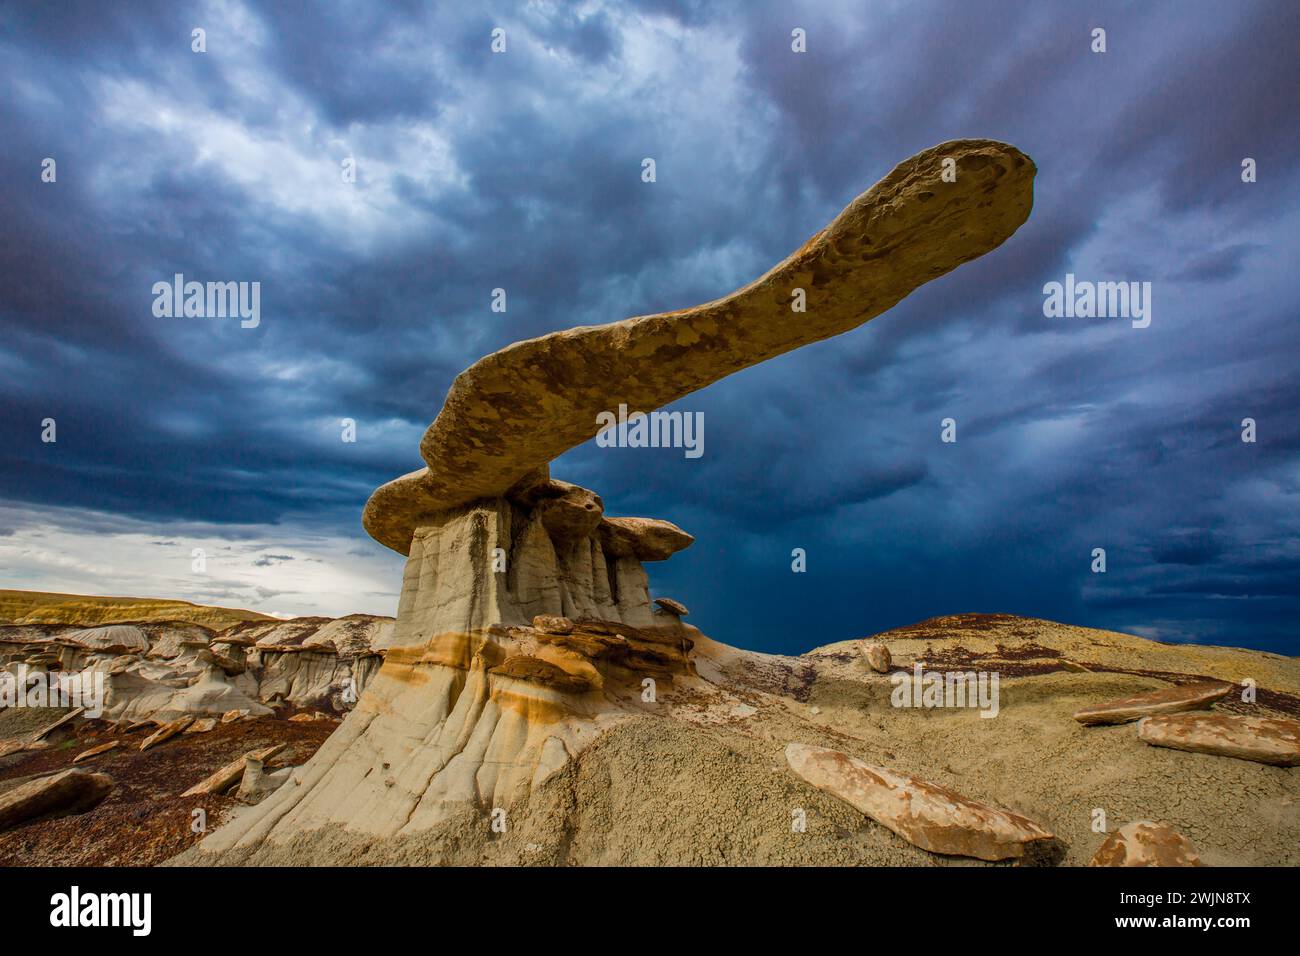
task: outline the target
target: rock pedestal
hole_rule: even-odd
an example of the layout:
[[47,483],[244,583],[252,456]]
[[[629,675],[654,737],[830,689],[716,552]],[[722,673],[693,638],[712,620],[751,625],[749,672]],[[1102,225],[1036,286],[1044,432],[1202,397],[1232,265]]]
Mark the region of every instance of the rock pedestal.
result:
[[[643,518],[607,518],[595,493],[549,478],[549,461],[598,434],[605,411],[622,405],[648,413],[744,368],[858,327],[923,284],[999,246],[1024,222],[1031,209],[1035,165],[1016,148],[986,139],[947,142],[904,161],[778,266],[730,295],[690,309],[571,329],[520,342],[483,358],[457,376],[419,448],[426,467],[380,486],[367,502],[361,521],[374,539],[408,557],[394,636],[384,663],[345,722],[287,786],[204,841],[205,850],[250,845],[333,823],[372,834],[397,834],[431,827],[457,808],[504,809],[562,768],[598,725],[635,709],[647,684],[690,673],[694,630],[673,614],[653,615],[642,561],[664,560],[693,540],[669,522]],[[788,321],[791,288],[812,289],[812,305],[798,323]],[[962,171],[952,183],[938,177],[945,160]]]
[[[646,519],[609,529],[598,495],[548,478],[524,493],[479,501],[425,518],[415,531],[404,575],[394,636],[382,667],[345,721],[297,775],[302,783],[283,787],[204,841],[204,850],[220,851],[335,823],[361,833],[386,836],[424,830],[466,806],[484,814],[510,806],[566,764],[584,743],[600,718],[639,697],[645,677],[666,683],[691,671],[692,627],[653,614],[642,557],[664,557],[693,540],[670,523]],[[573,627],[556,627],[546,618],[567,618]]]

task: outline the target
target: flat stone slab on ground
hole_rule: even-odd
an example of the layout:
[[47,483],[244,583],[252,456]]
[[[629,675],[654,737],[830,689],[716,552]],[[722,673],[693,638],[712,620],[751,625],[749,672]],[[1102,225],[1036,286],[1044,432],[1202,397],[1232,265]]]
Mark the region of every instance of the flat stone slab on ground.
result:
[[1075,720],[1085,725],[1117,724],[1130,722],[1151,715],[1207,708],[1215,701],[1221,699],[1234,689],[1234,684],[1214,681],[1170,687],[1114,700],[1082,709],[1073,715]]
[[113,779],[107,775],[75,769],[68,769],[56,774],[40,777],[0,794],[0,831],[32,819],[54,813],[62,814],[84,812],[99,803],[113,788]]
[[1022,816],[970,800],[941,786],[883,768],[876,767],[835,750],[791,742],[784,751],[792,771],[816,788],[837,797],[918,847],[936,853],[967,856],[989,861],[1022,858],[1029,843],[1054,840],[1054,834]]
[[1260,717],[1219,713],[1187,713],[1144,718],[1138,725],[1139,737],[1148,744],[1192,752],[1230,757],[1286,767],[1300,766],[1300,721],[1282,718]]

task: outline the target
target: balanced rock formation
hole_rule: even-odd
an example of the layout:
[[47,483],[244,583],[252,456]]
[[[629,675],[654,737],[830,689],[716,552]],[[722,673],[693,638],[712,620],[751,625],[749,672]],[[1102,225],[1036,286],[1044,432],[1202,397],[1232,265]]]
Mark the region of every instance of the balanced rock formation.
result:
[[1131,722],[1146,716],[1206,708],[1232,691],[1235,685],[1219,682],[1202,682],[1172,687],[1120,699],[1082,709],[1074,714],[1074,719],[1085,725],[1118,724]]
[[1024,857],[1029,846],[1040,841],[1055,841],[1053,834],[1023,816],[972,801],[938,785],[880,767],[876,767],[838,751],[791,742],[784,752],[790,768],[814,787],[835,796],[913,844],[934,853],[967,856],[989,861]]
[[1151,745],[1199,753],[1231,757],[1286,767],[1300,766],[1300,721],[1280,718],[1211,713],[1186,713],[1143,718],[1138,725],[1139,738]]
[[[657,698],[658,689],[698,679],[691,652],[702,636],[674,614],[654,614],[643,562],[664,561],[694,540],[670,521],[641,517],[607,517],[599,494],[549,477],[553,458],[598,434],[601,413],[622,405],[647,412],[766,359],[858,327],[925,283],[999,246],[1024,222],[1031,208],[1034,164],[1015,148],[987,140],[961,140],[934,147],[902,163],[779,266],[733,294],[696,308],[564,331],[508,346],[459,374],[419,448],[427,467],[379,487],[364,507],[363,524],[374,539],[408,557],[393,636],[382,665],[345,721],[293,780],[204,840],[204,853],[288,842],[303,832],[333,825],[372,836],[410,835],[463,812],[481,815],[514,807],[565,767],[601,730]],[[791,323],[788,301],[796,287],[807,294],[807,312]],[[956,182],[942,181],[943,160],[952,159],[959,170]]]
[[1108,836],[1096,852],[1089,865],[1096,867],[1196,867],[1204,865],[1192,843],[1166,824],[1147,821],[1136,821],[1127,824]]
[[183,796],[220,794],[231,788],[235,783],[241,780],[249,761],[255,761],[264,768],[271,759],[286,748],[285,742],[251,751],[218,769],[208,777],[184,791]]
[[[598,415],[623,403],[633,410],[654,410],[731,374],[807,344],[850,331],[893,306],[918,287],[999,246],[1027,219],[1032,205],[1035,164],[1015,147],[988,140],[959,140],[938,145],[907,160],[847,206],[828,226],[761,278],[723,298],[693,308],[564,331],[517,343],[479,360],[455,379],[439,414],[422,439],[420,449],[426,467],[384,485],[368,500],[362,521],[373,538],[405,555],[423,518],[476,500],[500,497],[526,475],[598,433]],[[790,296],[797,287],[807,292],[807,312],[790,321]],[[943,160],[954,159],[958,173],[955,183],[941,180]]]
[[[383,665],[346,721],[301,770],[299,786],[284,787],[204,841],[207,851],[255,843],[274,830],[286,833],[333,823],[382,837],[425,829],[464,807],[507,807],[566,764],[616,702],[626,705],[640,697],[645,679],[667,684],[693,671],[689,656],[697,631],[675,619],[652,615],[645,569],[633,555],[607,556],[601,543],[598,497],[566,485],[561,495],[535,494],[532,507],[502,498],[477,502],[429,519],[414,535],[404,577],[395,633]],[[586,519],[570,513],[555,501],[577,502]]]
[[660,614],[668,614],[679,618],[684,617],[689,615],[689,610],[680,602],[670,598],[659,598],[654,601],[657,606],[655,613]]

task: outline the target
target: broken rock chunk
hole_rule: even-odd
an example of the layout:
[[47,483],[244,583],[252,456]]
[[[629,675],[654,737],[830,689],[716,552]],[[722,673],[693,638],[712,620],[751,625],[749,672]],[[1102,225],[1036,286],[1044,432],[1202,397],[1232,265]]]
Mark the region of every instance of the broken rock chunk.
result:
[[1230,757],[1286,767],[1300,766],[1300,721],[1282,718],[1260,717],[1217,713],[1188,713],[1147,717],[1138,724],[1139,738],[1152,745],[1198,753]]
[[1039,841],[1054,841],[1054,835],[1023,816],[969,800],[941,786],[880,767],[876,767],[838,751],[793,742],[786,747],[785,756],[793,771],[813,786],[845,802],[918,847],[936,853],[966,856],[991,861],[1023,857],[1028,847]]
[[1136,821],[1127,824],[1108,836],[1088,864],[1095,867],[1194,867],[1203,865],[1196,850],[1189,840],[1165,824],[1148,821]]
[[1115,700],[1083,709],[1073,715],[1075,720],[1086,725],[1113,724],[1127,723],[1151,715],[1207,708],[1233,690],[1235,685],[1216,681],[1171,687]]
[[112,778],[104,774],[70,769],[33,780],[0,794],[0,831],[35,818],[50,815],[64,815],[84,812],[94,807],[108,795],[114,786]]

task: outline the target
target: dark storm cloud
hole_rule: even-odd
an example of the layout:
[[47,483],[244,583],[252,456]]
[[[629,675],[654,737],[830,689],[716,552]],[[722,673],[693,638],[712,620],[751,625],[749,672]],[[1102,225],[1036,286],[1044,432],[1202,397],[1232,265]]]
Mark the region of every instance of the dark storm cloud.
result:
[[[0,323],[0,437],[9,453],[0,498],[30,508],[60,506],[138,518],[268,525],[293,520],[359,536],[359,508],[375,485],[419,465],[416,444],[456,373],[487,351],[548,331],[696,304],[729,292],[786,256],[903,157],[948,139],[981,135],[1018,144],[1039,166],[1033,216],[1001,249],[920,290],[865,328],[744,371],[673,406],[704,413],[706,453],[580,447],[552,470],[600,490],[611,512],[667,516],[697,535],[696,545],[650,572],[657,590],[683,598],[706,633],[757,648],[794,651],[947,612],[1015,612],[1163,636],[1298,651],[1297,528],[1296,305],[1298,19],[1294,5],[1269,3],[706,4],[657,0],[625,6],[505,5],[488,13],[427,4],[57,4],[5,9],[0,44],[1,105]],[[154,318],[151,285],[178,272],[199,280],[260,281],[263,320],[255,330],[227,321]],[[1042,286],[1065,276],[1152,282],[1154,322],[1044,319]],[[1108,53],[1089,52],[1092,27],[1107,28]],[[57,184],[39,181],[43,157],[58,159]],[[1259,182],[1241,183],[1242,158],[1258,160]],[[807,551],[808,573],[790,573],[791,549]],[[807,30],[808,53],[790,52],[792,28]],[[488,309],[495,287],[508,290],[507,314]],[[1095,547],[1107,549],[1107,574],[1089,572]],[[206,28],[208,53],[190,51],[193,27]],[[658,183],[639,181],[645,156],[658,162]],[[58,443],[39,441],[44,418],[58,421]],[[956,419],[958,442],[940,442],[940,421]],[[506,30],[507,54],[488,51],[496,26]],[[1240,441],[1244,418],[1256,420],[1258,442]],[[341,441],[342,419],[357,421],[357,442]],[[94,532],[94,512],[78,511],[78,529]],[[356,185],[339,174],[355,158]]]

